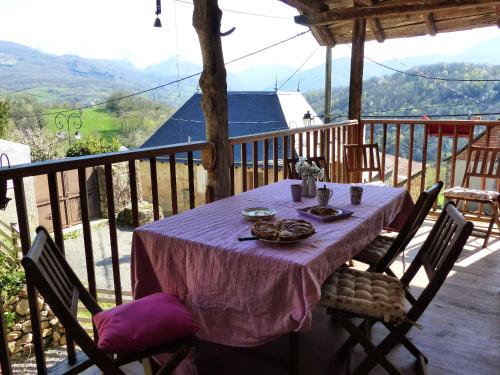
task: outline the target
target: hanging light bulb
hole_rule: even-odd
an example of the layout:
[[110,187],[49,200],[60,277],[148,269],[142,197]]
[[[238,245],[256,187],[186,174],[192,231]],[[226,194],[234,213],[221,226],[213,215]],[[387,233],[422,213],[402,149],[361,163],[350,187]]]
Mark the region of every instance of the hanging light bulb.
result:
[[156,0],[156,10],[155,15],[156,13],[156,18],[154,22],[154,27],[162,27],[161,21],[158,16],[161,14],[161,0]]

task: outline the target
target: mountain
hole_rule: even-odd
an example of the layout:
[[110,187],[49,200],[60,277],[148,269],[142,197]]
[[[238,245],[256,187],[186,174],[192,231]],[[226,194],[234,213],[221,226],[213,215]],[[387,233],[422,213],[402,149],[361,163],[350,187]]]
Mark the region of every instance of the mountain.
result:
[[[161,67],[157,68],[157,72],[148,73],[136,68],[131,64],[123,61],[88,59],[70,55],[58,56],[41,52],[15,43],[0,41],[0,93],[4,92],[34,88],[26,92],[31,93],[47,104],[55,102],[86,103],[98,102],[104,100],[114,91],[122,90],[127,91],[141,91],[178,78],[174,69],[160,74]],[[173,102],[177,101],[177,88],[174,84],[154,92],[155,98]],[[181,88],[184,98],[189,97],[196,90],[197,78],[193,81],[184,82]]]
[[[479,80],[484,79],[497,79],[497,81],[485,82],[447,82],[425,79],[414,76],[403,76],[397,73],[380,77],[373,77],[365,81],[363,85],[363,116],[396,116],[400,117],[430,115],[434,118],[444,115],[449,115],[491,113],[491,116],[483,116],[484,119],[497,119],[500,114],[500,65],[494,65],[463,63],[440,63],[417,68],[424,75],[436,77],[459,77],[465,79]],[[349,92],[348,87],[333,89],[332,102],[332,112],[339,115],[347,115]],[[324,97],[323,89],[317,89],[306,92],[306,97],[316,111],[322,114]]]
[[[202,66],[179,57],[179,61],[174,57],[141,70],[124,61],[90,59],[69,55],[58,56],[42,52],[16,43],[0,41],[0,94],[30,88],[29,93],[36,96],[43,104],[64,103],[62,102],[86,104],[104,101],[112,92],[120,90],[133,92],[143,90],[177,80],[177,65],[181,77],[201,72]],[[387,65],[405,71],[411,66],[420,66],[438,63],[449,63],[458,62],[490,64],[500,61],[500,36],[479,44],[456,56],[434,55],[399,59],[404,65],[392,60],[381,62]],[[297,69],[287,65],[255,65],[241,72],[228,71],[228,90],[273,90],[277,81],[279,88]],[[150,97],[165,101],[169,104],[177,106],[191,96],[197,89],[199,76],[195,76],[178,84],[172,84],[146,94]],[[290,91],[296,90],[300,79],[300,89],[304,92],[324,89],[324,64],[297,73],[280,89]],[[350,58],[340,58],[333,61],[332,75],[334,88],[346,87],[349,83]],[[390,70],[365,59],[364,80],[391,74]]]
[[[380,63],[396,69],[406,71],[411,67],[415,67],[443,63],[462,63],[485,64],[500,64],[500,37],[496,37],[478,44],[456,55],[432,55],[404,58],[396,60],[379,61]],[[283,87],[283,90],[295,90],[299,79],[302,92],[314,89],[320,89],[324,88],[324,82],[325,68],[323,64],[298,73],[290,82]],[[332,83],[333,87],[345,87],[349,85],[350,67],[350,58],[340,58],[332,61]],[[374,77],[379,77],[385,75],[391,75],[393,71],[365,59],[364,68],[364,79],[367,80]]]

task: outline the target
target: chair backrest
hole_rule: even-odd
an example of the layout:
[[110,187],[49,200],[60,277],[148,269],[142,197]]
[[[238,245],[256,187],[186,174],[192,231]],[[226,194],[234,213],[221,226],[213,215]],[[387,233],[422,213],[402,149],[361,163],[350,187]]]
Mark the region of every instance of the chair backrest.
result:
[[443,181],[439,181],[431,187],[421,193],[412,211],[389,249],[382,259],[377,264],[374,270],[377,272],[384,272],[395,260],[402,251],[407,247],[421,226],[430,211],[440,192],[443,186]]
[[22,260],[22,264],[31,281],[50,307],[64,327],[68,338],[74,340],[87,355],[93,364],[96,364],[105,374],[125,374],[116,367],[108,356],[98,348],[95,342],[80,324],[76,317],[80,300],[93,316],[102,310],[80,281],[65,259],[61,251],[54,242],[45,228],[38,226],[36,237],[29,252]]
[[465,219],[456,208],[454,202],[448,202],[444,208],[424,243],[418,253],[401,279],[402,283],[406,286],[408,286],[419,270],[423,267],[429,280],[427,285],[416,300],[407,314],[408,318],[412,321],[416,321],[425,310],[439,290],[460,254],[464,247],[468,238],[473,230],[473,224]]
[[[330,181],[329,176],[329,169],[325,157],[321,156],[314,156],[307,158],[307,162],[313,162],[320,167],[324,169],[324,176],[323,181]],[[293,179],[300,179],[300,177],[296,171],[295,166],[298,161],[298,157],[294,158],[287,159],[288,178]]]
[[348,144],[344,145],[344,166],[348,183],[352,182],[351,176],[353,173],[376,172],[380,180],[382,180],[382,172],[381,168],[378,147],[378,143],[372,144]]
[[469,149],[467,156],[466,168],[462,184],[463,187],[469,187],[471,177],[483,178],[500,179],[500,148],[486,147],[482,147],[471,145]]

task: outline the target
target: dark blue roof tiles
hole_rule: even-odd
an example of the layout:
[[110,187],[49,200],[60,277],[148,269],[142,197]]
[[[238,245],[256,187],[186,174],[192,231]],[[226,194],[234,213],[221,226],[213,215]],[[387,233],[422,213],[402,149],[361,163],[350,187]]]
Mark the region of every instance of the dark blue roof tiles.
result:
[[[288,127],[276,92],[228,92],[228,110],[229,136],[232,137],[287,129]],[[201,93],[196,93],[140,147],[149,147],[188,142],[188,138],[192,141],[205,141],[205,122],[201,106]],[[239,146],[235,151],[235,161],[240,162],[240,151]],[[262,160],[263,146],[259,143],[259,159]],[[251,155],[251,148],[248,148],[249,162]]]

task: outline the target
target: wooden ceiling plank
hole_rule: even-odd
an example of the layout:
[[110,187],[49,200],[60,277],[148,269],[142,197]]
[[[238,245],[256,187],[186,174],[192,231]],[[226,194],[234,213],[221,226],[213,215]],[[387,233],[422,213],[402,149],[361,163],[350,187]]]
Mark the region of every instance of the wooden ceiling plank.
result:
[[352,7],[340,9],[333,9],[326,11],[301,15],[295,17],[295,22],[307,26],[320,26],[327,25],[340,20],[352,20],[358,18],[384,18],[402,15],[437,12],[460,9],[475,8],[479,6],[488,5],[496,6],[500,5],[500,0],[441,0],[437,1],[415,4],[409,4],[404,1],[392,1],[388,4],[381,3],[370,7]]
[[437,33],[436,27],[432,13],[424,13],[423,16],[425,23],[430,35],[434,37]]
[[[368,17],[367,22],[373,34],[378,42],[380,43],[384,42],[385,38],[384,32],[383,31],[377,18],[369,18]],[[357,6],[372,6],[376,3],[375,2],[374,0],[354,0],[354,5]]]

